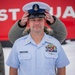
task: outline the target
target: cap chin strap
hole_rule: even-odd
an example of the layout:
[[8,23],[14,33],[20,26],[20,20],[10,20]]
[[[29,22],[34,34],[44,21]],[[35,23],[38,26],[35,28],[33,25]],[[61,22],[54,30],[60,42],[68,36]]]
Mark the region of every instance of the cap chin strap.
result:
[[35,13],[33,14],[29,14],[29,18],[44,18],[45,16],[45,14],[43,13]]

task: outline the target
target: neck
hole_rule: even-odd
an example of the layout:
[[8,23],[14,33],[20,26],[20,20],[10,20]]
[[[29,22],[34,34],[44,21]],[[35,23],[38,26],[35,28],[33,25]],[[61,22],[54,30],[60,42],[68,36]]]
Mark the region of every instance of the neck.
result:
[[36,44],[39,44],[41,41],[44,35],[44,33],[34,34],[35,33],[30,33],[31,37],[32,37]]

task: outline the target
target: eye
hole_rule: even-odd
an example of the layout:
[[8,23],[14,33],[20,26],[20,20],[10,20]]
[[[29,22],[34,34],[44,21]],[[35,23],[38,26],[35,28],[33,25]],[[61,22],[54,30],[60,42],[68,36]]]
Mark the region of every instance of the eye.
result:
[[30,21],[35,21],[35,19],[31,19]]
[[41,18],[37,21],[42,21],[44,19]]

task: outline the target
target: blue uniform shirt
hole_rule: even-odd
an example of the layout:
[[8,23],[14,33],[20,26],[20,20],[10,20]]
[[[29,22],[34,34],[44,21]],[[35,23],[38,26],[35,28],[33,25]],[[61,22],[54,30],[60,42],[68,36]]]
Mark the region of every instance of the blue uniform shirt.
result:
[[61,48],[61,44],[54,38],[46,34],[44,34],[44,36],[40,43],[37,45],[33,40],[30,35],[30,34],[28,35],[23,37],[17,40],[14,44],[8,59],[7,61],[7,65],[14,68],[18,68],[18,75],[56,75],[55,70],[55,68],[61,68],[67,66],[69,63],[69,61],[62,47]]

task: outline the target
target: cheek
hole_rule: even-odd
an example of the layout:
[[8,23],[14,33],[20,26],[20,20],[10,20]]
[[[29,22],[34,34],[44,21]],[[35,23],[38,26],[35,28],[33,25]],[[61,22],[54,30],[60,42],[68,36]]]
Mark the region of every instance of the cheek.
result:
[[46,27],[47,23],[47,22],[45,21],[44,23]]
[[46,23],[47,22],[43,22],[40,24],[44,27]]
[[34,25],[32,23],[28,23],[27,26],[32,27]]
[[40,27],[41,27],[43,30],[45,25],[43,23]]

